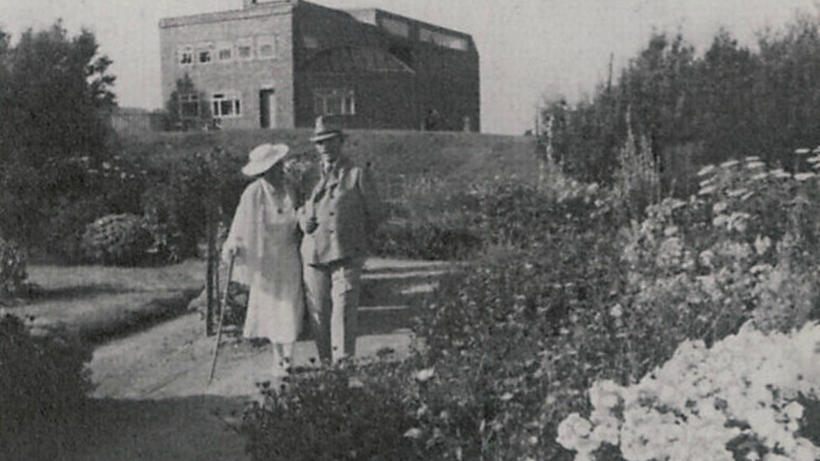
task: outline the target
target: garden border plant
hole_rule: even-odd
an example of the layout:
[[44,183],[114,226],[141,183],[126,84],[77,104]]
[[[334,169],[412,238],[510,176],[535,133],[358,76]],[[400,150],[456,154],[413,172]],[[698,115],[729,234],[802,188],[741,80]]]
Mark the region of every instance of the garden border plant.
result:
[[[354,384],[325,395],[322,380],[299,382],[294,392],[312,392],[338,402],[348,401],[348,392],[381,392],[388,387],[403,397],[391,405],[390,412],[403,411],[409,418],[403,436],[412,442],[413,459],[572,459],[574,454],[557,443],[558,422],[571,413],[589,414],[589,388],[595,381],[610,380],[626,387],[671,358],[679,342],[698,338],[711,345],[736,332],[746,320],[766,330],[788,330],[820,315],[817,288],[820,284],[818,232],[816,177],[801,179],[776,169],[770,171],[753,158],[703,170],[704,193],[687,201],[668,199],[650,207],[640,222],[627,223],[621,204],[606,191],[581,186],[576,194],[543,196],[528,185],[499,184],[478,195],[483,215],[480,228],[492,245],[457,276],[444,282],[426,303],[414,332],[425,339],[426,349],[392,371],[389,379],[374,371],[358,381],[354,368],[333,370],[334,379]],[[383,402],[374,399],[359,406],[343,407],[322,421],[342,421],[357,427],[366,415],[368,428]],[[334,431],[333,426],[304,421],[292,430],[317,435]],[[599,459],[623,459],[612,445],[598,452]],[[290,414],[279,404],[274,404],[265,417]],[[255,459],[281,459],[264,450],[254,452]],[[263,428],[256,439],[276,436]]]

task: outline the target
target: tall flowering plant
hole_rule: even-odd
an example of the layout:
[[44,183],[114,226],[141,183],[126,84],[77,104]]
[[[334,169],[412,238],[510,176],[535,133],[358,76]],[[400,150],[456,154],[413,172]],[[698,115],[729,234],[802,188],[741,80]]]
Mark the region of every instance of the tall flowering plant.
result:
[[[742,161],[731,161],[701,169],[700,193],[686,201],[668,199],[648,209],[648,216],[642,223],[634,223],[626,233],[622,259],[628,269],[626,302],[630,307],[624,320],[636,322],[663,320],[678,337],[663,339],[663,343],[673,346],[686,338],[699,337],[712,341],[734,331],[750,317],[763,328],[786,328],[801,324],[817,312],[820,246],[817,242],[820,236],[817,182],[812,176],[804,180],[779,169],[770,170],[754,156]],[[652,316],[643,315],[650,311],[661,314]]]

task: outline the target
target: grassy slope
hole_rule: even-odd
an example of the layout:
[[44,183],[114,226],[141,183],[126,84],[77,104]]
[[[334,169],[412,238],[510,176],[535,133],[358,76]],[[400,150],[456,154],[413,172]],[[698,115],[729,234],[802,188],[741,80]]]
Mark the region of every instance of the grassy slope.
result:
[[[533,154],[535,139],[531,137],[492,135],[469,133],[449,133],[384,130],[350,130],[346,151],[361,164],[371,162],[381,183],[391,191],[393,181],[413,181],[421,177],[443,181],[453,186],[457,186],[498,176],[506,177],[515,176],[524,181],[536,181],[537,167]],[[145,156],[153,161],[160,161],[198,151],[202,152],[219,145],[232,155],[244,158],[253,147],[264,142],[285,142],[296,152],[313,152],[309,139],[311,131],[307,129],[283,130],[261,130],[229,130],[214,132],[158,133],[125,140],[123,149],[127,155]]]
[[33,327],[44,332],[63,326],[93,341],[105,340],[108,336],[127,332],[135,328],[150,324],[151,320],[182,312],[185,308],[189,298],[200,290],[204,282],[204,261],[190,260],[179,264],[161,267],[131,268],[92,266],[67,266],[35,265],[28,267],[29,281],[39,286],[34,297],[27,300],[25,304],[4,310],[22,317],[32,322]]

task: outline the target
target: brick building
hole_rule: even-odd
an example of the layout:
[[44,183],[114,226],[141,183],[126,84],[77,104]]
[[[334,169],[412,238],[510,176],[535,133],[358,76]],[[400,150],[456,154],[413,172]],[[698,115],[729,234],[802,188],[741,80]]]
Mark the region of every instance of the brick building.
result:
[[472,36],[377,9],[336,10],[299,0],[244,0],[244,8],[238,10],[162,19],[160,23],[162,87],[163,100],[167,101],[176,87],[176,82],[187,74],[199,93],[179,95],[179,108],[182,116],[195,116],[205,108],[226,128],[275,128],[310,127],[317,115],[338,114],[346,128],[434,129],[479,131],[479,58]]

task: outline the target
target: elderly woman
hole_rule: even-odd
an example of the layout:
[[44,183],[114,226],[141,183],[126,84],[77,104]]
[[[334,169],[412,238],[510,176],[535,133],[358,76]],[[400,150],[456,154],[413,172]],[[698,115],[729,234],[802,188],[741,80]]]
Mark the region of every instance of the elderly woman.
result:
[[283,167],[283,162],[288,153],[288,146],[281,144],[262,144],[249,153],[249,163],[242,168],[243,174],[257,178],[244,190],[235,213],[227,239],[223,247],[223,259],[229,259],[231,255],[236,255],[233,280],[249,285],[250,289],[247,313],[243,331],[244,336],[250,338],[267,338],[274,344],[274,376],[282,376],[290,373],[293,345],[302,327],[304,304],[302,284],[302,267],[299,249],[300,234],[298,229],[296,210],[296,191],[287,180]]

